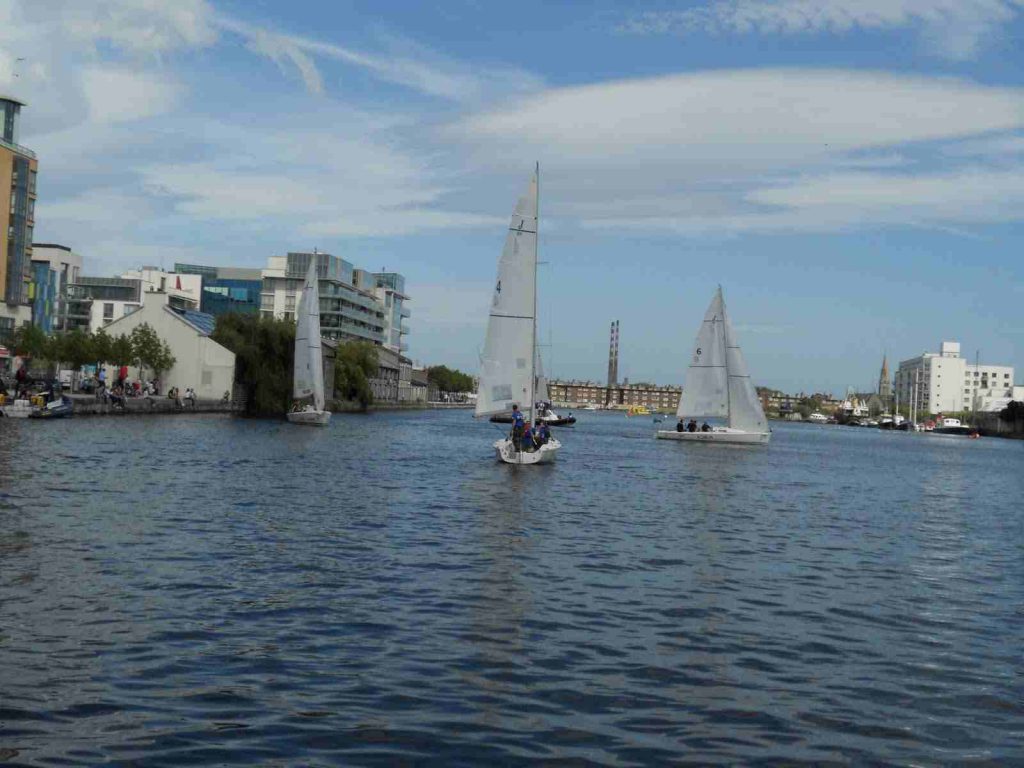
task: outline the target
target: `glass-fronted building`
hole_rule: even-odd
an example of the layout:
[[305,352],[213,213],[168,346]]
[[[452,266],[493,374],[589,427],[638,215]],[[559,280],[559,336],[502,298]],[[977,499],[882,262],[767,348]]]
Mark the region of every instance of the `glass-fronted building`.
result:
[[357,286],[353,266],[344,259],[325,253],[291,252],[282,257],[271,257],[262,273],[261,313],[265,316],[294,320],[298,299],[311,260],[316,259],[319,285],[321,333],[323,337],[338,340],[360,340],[383,346],[386,342],[385,334],[387,326],[384,308],[374,292]]
[[32,151],[18,144],[18,124],[23,103],[15,99],[0,95],[0,343],[8,341],[16,326],[32,320],[31,293],[32,269],[31,260],[36,194],[37,160]]
[[30,298],[32,302],[32,323],[46,334],[52,333],[55,328],[54,321],[59,288],[58,281],[58,274],[48,261],[42,261],[32,260],[32,282],[30,286]]
[[174,271],[179,274],[201,275],[202,285],[200,308],[202,312],[216,316],[231,313],[258,313],[260,309],[262,286],[261,270],[240,268],[207,266],[177,263]]

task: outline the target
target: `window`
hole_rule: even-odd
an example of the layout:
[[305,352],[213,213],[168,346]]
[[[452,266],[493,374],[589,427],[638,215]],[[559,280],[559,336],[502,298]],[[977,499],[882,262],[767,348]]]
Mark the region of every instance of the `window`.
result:
[[106,322],[113,320],[114,307],[113,303],[104,303],[103,308],[103,320]]
[[211,386],[212,384],[213,375],[212,371],[206,370],[201,371],[201,386],[206,387]]
[[286,312],[294,312],[296,305],[296,297],[293,295],[287,295],[285,302],[285,308]]

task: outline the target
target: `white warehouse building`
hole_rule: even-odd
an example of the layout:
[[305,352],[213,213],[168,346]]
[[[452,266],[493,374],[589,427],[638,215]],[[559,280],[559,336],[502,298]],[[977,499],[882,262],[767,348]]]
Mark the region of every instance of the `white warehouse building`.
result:
[[961,356],[959,342],[942,341],[939,353],[928,352],[901,362],[896,373],[895,390],[901,404],[909,405],[916,386],[916,401],[920,412],[937,413],[957,413],[976,409],[980,411],[999,411],[1012,399],[1024,399],[1024,387],[1014,387],[1014,367],[971,363]]
[[[135,311],[111,322],[104,330],[112,336],[130,333],[138,326],[146,322],[170,348],[175,360],[173,367],[161,375],[161,393],[165,394],[173,387],[178,387],[182,394],[188,386],[193,388],[200,399],[220,399],[226,392],[231,393],[234,376],[235,354],[209,338],[214,326],[214,317],[194,310],[175,308],[160,302],[148,301]],[[139,377],[139,371],[131,369],[130,378]]]

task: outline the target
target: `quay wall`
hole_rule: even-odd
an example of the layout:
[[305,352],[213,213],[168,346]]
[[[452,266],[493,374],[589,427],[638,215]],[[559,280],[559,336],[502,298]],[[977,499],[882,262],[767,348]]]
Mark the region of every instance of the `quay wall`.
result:
[[239,405],[232,403],[224,403],[218,400],[197,400],[194,407],[187,405],[180,408],[166,396],[129,398],[124,408],[116,407],[109,403],[98,401],[92,396],[71,396],[74,403],[74,417],[85,416],[116,416],[197,413],[236,413],[240,411]]

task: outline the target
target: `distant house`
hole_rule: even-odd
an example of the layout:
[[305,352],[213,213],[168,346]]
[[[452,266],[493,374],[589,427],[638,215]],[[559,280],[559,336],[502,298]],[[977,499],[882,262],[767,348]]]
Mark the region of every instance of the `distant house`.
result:
[[[164,342],[168,344],[175,359],[175,366],[161,375],[161,392],[165,393],[172,387],[178,387],[183,393],[187,387],[192,387],[200,399],[218,399],[232,390],[235,364],[235,354],[209,338],[214,328],[214,318],[210,315],[190,309],[180,309],[158,302],[146,302],[134,312],[115,320],[104,328],[110,336],[128,335],[137,327],[146,322]],[[139,372],[133,369],[130,374],[137,377]]]

